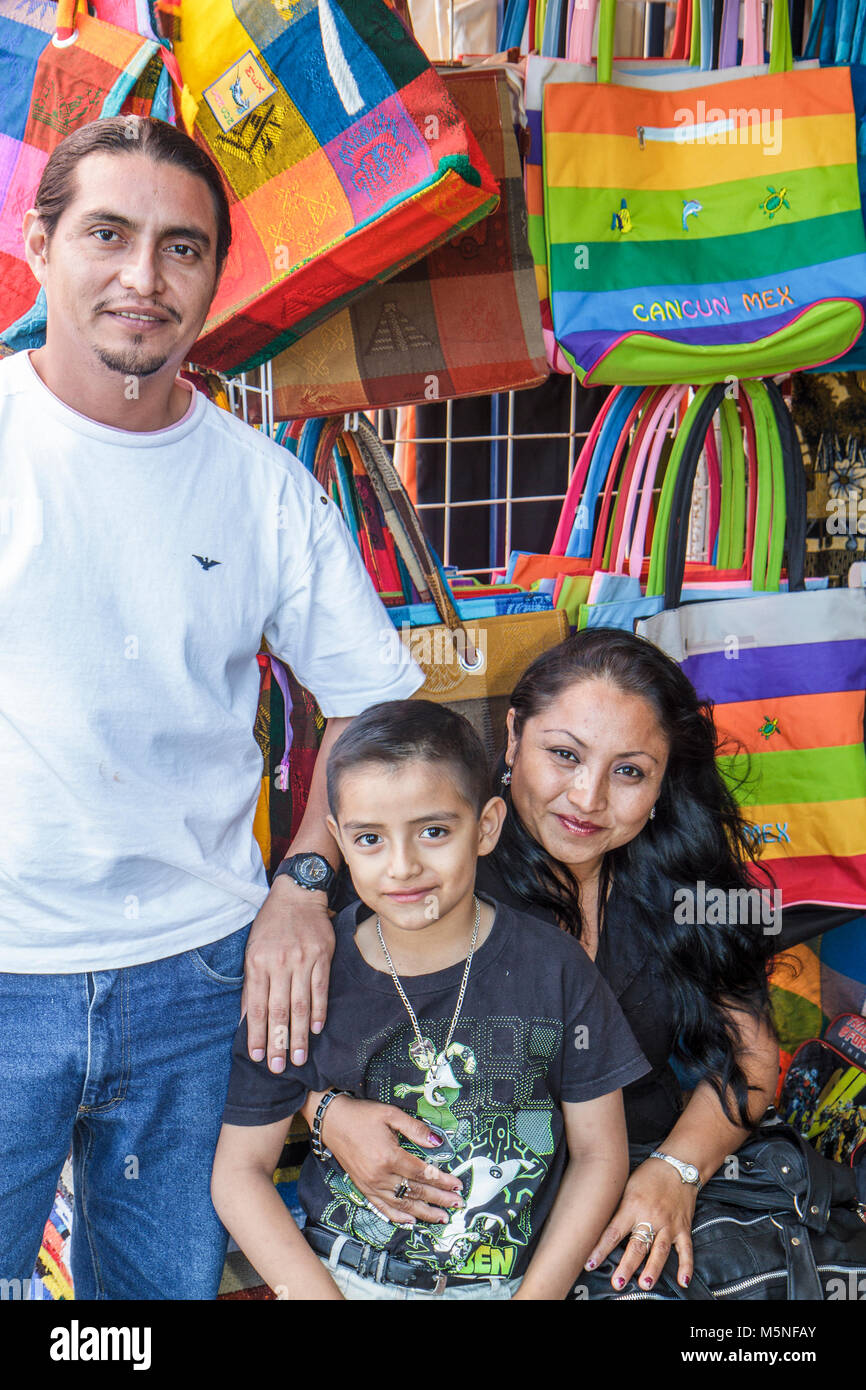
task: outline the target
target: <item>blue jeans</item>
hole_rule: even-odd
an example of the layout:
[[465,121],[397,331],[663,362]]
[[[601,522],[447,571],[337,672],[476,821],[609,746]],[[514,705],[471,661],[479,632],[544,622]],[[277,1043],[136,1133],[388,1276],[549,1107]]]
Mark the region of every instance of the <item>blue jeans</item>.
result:
[[63,1163],[72,1149],[74,1208],[69,1261],[76,1299],[215,1299],[225,1258],[227,1237],[209,1198],[211,1170],[229,1079],[232,1039],[239,1020],[244,955],[250,924],[220,941],[154,962],[121,969],[73,974],[0,974],[0,1278],[29,1283]]

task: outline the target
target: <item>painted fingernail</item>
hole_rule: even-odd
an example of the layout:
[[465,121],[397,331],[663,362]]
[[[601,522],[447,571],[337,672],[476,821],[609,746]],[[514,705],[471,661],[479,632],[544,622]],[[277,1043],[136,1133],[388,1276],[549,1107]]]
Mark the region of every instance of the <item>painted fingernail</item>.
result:
[[316,1021],[311,1024],[311,1032],[314,1034],[320,1034],[324,1026],[323,1022]]
[[252,1050],[251,1056],[254,1061],[259,1062],[263,1060],[265,1056],[265,1050],[260,1048]]
[[304,1063],[306,1055],[304,1049],[297,1049],[292,1054],[292,1061],[294,1065],[299,1066]]
[[272,1072],[282,1072],[285,1067],[285,1059],[281,1056],[275,1056],[270,1059],[269,1066]]
[[450,1206],[454,1208],[462,1208],[465,1204],[462,1197],[456,1196],[450,1200]]
[[620,1289],[624,1286],[625,1280],[621,1277],[617,1277],[614,1281],[615,1287],[620,1288]]
[[426,1143],[431,1146],[439,1147],[441,1143],[440,1137],[429,1132],[426,1139]]
[[590,1270],[594,1270],[596,1267],[596,1261],[592,1260],[588,1260],[585,1265],[585,1269]]
[[642,1280],[644,1288],[651,1288],[653,1281],[651,1278],[647,1277]]
[[688,1287],[690,1283],[690,1276],[687,1275],[683,1277],[682,1283],[684,1287]]

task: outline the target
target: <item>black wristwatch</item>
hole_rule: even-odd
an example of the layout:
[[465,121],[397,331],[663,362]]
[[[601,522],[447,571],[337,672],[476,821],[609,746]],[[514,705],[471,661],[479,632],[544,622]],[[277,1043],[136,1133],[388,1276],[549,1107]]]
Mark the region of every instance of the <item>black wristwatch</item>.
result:
[[316,853],[295,854],[282,861],[274,874],[274,880],[281,874],[288,874],[301,886],[311,891],[324,890],[328,895],[337,877],[335,871],[324,857]]

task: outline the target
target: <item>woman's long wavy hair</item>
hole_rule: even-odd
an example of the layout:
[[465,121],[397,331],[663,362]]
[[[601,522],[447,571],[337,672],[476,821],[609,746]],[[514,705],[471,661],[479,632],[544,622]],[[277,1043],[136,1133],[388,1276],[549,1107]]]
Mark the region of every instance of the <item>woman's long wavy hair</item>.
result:
[[[518,682],[511,696],[515,737],[519,740],[525,724],[576,683],[600,679],[649,702],[669,743],[669,758],[654,816],[634,839],[604,854],[599,885],[599,925],[602,929],[608,888],[614,879],[618,895],[640,936],[660,963],[674,1006],[676,1030],[675,1057],[713,1086],[729,1119],[750,1128],[748,1081],[739,1063],[737,1032],[725,1010],[738,1008],[756,1019],[767,1020],[769,942],[759,923],[727,921],[717,926],[676,921],[673,894],[678,886],[696,892],[698,883],[725,891],[758,887],[754,852],[736,802],[716,763],[717,739],[709,702],[702,702],[676,663],[647,640],[609,628],[579,632],[535,659]],[[565,928],[580,937],[582,926],[579,886],[569,871],[529,833],[505,790],[508,812],[492,861],[497,872],[519,899],[552,910]]]

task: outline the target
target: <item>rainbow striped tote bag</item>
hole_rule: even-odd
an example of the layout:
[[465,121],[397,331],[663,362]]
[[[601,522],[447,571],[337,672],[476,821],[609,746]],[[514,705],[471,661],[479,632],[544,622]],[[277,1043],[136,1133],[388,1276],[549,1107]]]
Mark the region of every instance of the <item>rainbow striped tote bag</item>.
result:
[[808,903],[860,909],[866,907],[866,749],[864,745],[864,708],[866,680],[866,590],[829,589],[681,606],[639,622],[637,631],[677,660],[701,697],[714,701],[714,718],[721,742],[719,762],[732,784],[785,907]]
[[[564,355],[584,384],[710,383],[728,377],[768,376],[825,363],[846,352],[862,331],[866,301],[866,236],[860,210],[855,121],[849,69],[792,69],[787,4],[775,4],[770,71],[765,75],[667,91],[610,84],[610,43],[601,44],[597,83],[549,83],[543,93],[542,132],[545,231],[553,330]],[[611,30],[616,0],[601,0],[601,24]]]

